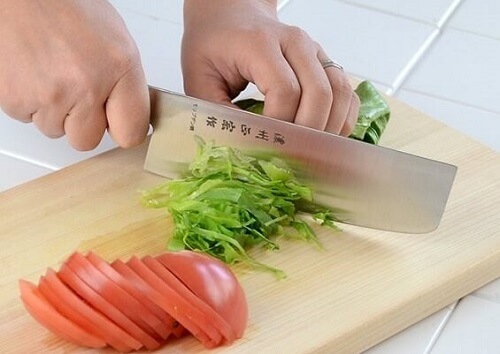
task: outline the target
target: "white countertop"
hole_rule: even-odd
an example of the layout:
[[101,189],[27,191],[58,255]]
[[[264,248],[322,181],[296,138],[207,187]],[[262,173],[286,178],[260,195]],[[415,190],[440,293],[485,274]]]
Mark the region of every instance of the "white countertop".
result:
[[[280,18],[284,22],[302,27],[319,42],[330,56],[341,63],[350,74],[371,80],[381,90],[402,100],[433,117],[472,137],[495,150],[500,152],[500,71],[498,67],[500,60],[500,2],[493,0],[428,0],[417,2],[385,0],[286,0],[280,2]],[[497,280],[367,351],[371,354],[451,353],[500,354],[500,279]],[[147,1],[111,0],[124,18],[139,47],[149,83],[182,93],[182,81],[179,56],[182,30],[182,0],[151,0]],[[34,127],[7,118],[0,111],[0,191],[7,189],[114,147],[112,141],[106,137],[98,148],[92,152],[82,153],[71,150],[64,138],[53,140],[44,137]]]

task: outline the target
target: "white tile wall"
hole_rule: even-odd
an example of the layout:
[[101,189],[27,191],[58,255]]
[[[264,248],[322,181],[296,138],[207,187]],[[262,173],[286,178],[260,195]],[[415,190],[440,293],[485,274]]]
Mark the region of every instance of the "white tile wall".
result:
[[283,9],[280,14],[280,18],[283,22],[299,26],[308,32],[310,36],[322,45],[324,49],[331,57],[340,62],[349,73],[385,84],[391,85],[405,65],[433,31],[431,25],[368,9],[341,2],[320,0],[298,1],[291,0]]
[[459,29],[498,40],[500,40],[500,27],[498,1],[496,0],[468,0],[462,2],[455,15],[451,20],[449,24],[449,28]]
[[[279,2],[280,17],[284,22],[302,27],[325,48],[331,57],[341,62],[349,73],[371,80],[380,88],[500,152],[500,0],[434,0],[412,1],[381,0],[283,0]],[[371,349],[366,353],[377,354],[408,353],[454,354],[459,353],[500,354],[500,279],[461,300],[458,305],[446,308]],[[139,47],[149,83],[182,92],[182,81],[179,56],[182,31],[182,0],[111,0],[124,18]],[[72,151],[64,138],[53,140],[43,137],[30,125],[19,124],[0,113],[0,191],[9,188],[114,147],[113,143],[107,136],[95,151],[84,153]]]
[[355,4],[370,9],[384,12],[395,15],[399,17],[403,17],[433,24],[437,23],[443,15],[452,5],[454,1],[452,0],[435,0],[413,1],[387,0],[344,0],[344,2]]
[[499,325],[500,317],[500,304],[481,299],[474,296],[468,296],[460,301],[450,318],[449,322],[444,328],[438,339],[430,352],[432,354],[452,354],[487,353],[500,353],[500,347]]
[[499,61],[500,55],[500,41],[490,38],[455,29],[446,29],[417,66],[404,85],[406,89],[424,93],[456,102],[498,113],[500,112],[500,90],[498,86],[500,79]]
[[0,171],[2,171],[0,179],[0,190],[5,190],[43,175],[51,171],[50,169],[25,161],[14,155],[9,154],[9,152],[0,150]]

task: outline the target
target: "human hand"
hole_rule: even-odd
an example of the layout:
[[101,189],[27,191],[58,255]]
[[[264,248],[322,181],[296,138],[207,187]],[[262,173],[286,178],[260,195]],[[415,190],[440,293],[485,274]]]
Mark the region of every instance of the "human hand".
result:
[[120,16],[106,0],[46,0],[42,1],[22,0],[2,0],[0,7],[0,106],[6,114],[23,122],[33,122],[41,132],[50,137],[56,138],[66,134],[70,144],[77,150],[90,150],[98,145],[106,129],[118,145],[128,147],[140,143],[146,136],[149,125],[149,94],[138,51]]
[[198,0],[184,0],[184,33],[182,45],[182,64],[185,91],[188,95],[227,105],[247,86],[248,82],[253,82],[265,97],[264,115],[280,119],[346,136],[350,134],[354,128],[359,110],[359,99],[351,87],[347,77],[341,68],[321,64],[328,61],[328,57],[319,44],[315,42],[303,31],[297,28],[280,23],[277,17],[276,1],[254,0],[214,0],[209,2]]

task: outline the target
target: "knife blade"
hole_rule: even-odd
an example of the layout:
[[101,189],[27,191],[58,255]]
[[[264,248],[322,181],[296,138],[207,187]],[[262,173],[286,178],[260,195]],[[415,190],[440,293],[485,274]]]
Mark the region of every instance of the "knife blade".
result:
[[150,87],[152,133],[144,166],[145,170],[170,178],[178,178],[195,158],[197,146],[196,137],[213,142],[217,145],[227,145],[249,153],[270,153],[290,161],[295,173],[299,175],[302,181],[313,188],[316,202],[334,209],[336,217],[344,223],[375,229],[407,233],[427,233],[437,228],[441,220],[458,167],[449,164],[370,144],[236,109],[156,88]]

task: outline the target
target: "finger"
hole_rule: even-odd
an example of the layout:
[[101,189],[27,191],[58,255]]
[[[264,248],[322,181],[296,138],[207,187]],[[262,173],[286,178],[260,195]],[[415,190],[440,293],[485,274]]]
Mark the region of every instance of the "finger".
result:
[[103,103],[83,101],[76,105],[66,117],[63,124],[65,133],[70,144],[75,150],[86,151],[94,149],[100,142],[106,130],[107,124],[106,116]]
[[349,136],[353,131],[355,127],[357,120],[359,112],[360,100],[358,96],[354,91],[352,95],[350,104],[348,112],[347,118],[340,132],[340,135],[345,136]]
[[331,85],[333,93],[333,101],[327,125],[326,126],[326,131],[336,134],[340,133],[346,121],[352,96],[353,90],[345,73],[338,68],[332,66],[325,69],[327,75]]
[[298,124],[320,130],[324,130],[327,124],[329,117],[333,99],[332,87],[326,73],[317,57],[318,47],[302,30],[298,30],[293,36],[291,41],[284,52],[285,57],[290,64],[300,84],[301,90],[300,104],[297,111],[294,122]]
[[131,147],[140,144],[146,137],[149,127],[150,111],[149,92],[142,66],[138,65],[132,69],[121,79],[117,83],[111,92],[105,104],[105,109],[108,125],[108,131],[113,140],[121,147]]
[[35,126],[45,135],[51,138],[59,138],[65,134],[64,125],[65,118],[70,114],[70,107],[65,105],[52,105],[40,109],[32,115],[32,120]]
[[215,103],[226,105],[233,106],[230,96],[230,90],[224,79],[219,74],[213,73],[209,74],[201,73],[195,70],[189,70],[185,69],[183,74],[184,80],[184,90],[187,95]]
[[255,84],[259,90],[265,97],[264,109],[263,114],[270,117],[291,122],[294,121],[301,98],[301,89],[300,84],[292,68],[281,52],[272,47],[267,49],[261,48],[257,51],[260,55],[252,60],[248,67],[243,69],[244,77]]
[[12,118],[24,123],[28,123],[32,122],[32,115],[36,112],[36,108],[29,108],[30,106],[26,104],[19,102],[14,102],[10,103],[3,103],[0,105],[0,109],[7,115]]

